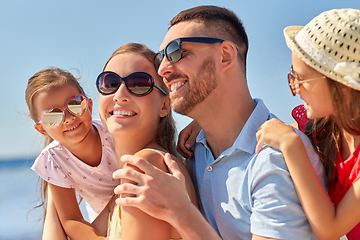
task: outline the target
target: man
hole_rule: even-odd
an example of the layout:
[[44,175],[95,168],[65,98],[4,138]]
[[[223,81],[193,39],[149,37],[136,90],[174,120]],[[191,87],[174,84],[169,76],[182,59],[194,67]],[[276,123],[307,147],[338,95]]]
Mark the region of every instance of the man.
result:
[[[185,239],[220,239],[256,239],[311,239],[312,231],[301,206],[282,155],[279,151],[266,147],[256,156],[255,152],[257,128],[267,120],[274,117],[260,99],[252,99],[247,85],[246,74],[246,56],[248,48],[247,36],[241,22],[234,13],[226,9],[213,6],[200,6],[180,12],[171,22],[171,26],[162,43],[158,55],[158,71],[170,89],[173,109],[196,120],[202,129],[197,138],[194,150],[195,158],[193,162],[197,189],[202,213],[213,228],[213,230],[188,200],[183,185],[183,178],[174,163],[168,157],[164,160],[168,164],[170,175],[154,168],[141,159],[129,156],[122,157],[122,161],[135,165],[145,173],[120,170],[115,173],[116,177],[130,179],[139,185],[125,184],[116,188],[116,193],[131,193],[137,195],[133,198],[119,198],[117,204],[137,207],[149,214],[172,224]],[[301,135],[318,176],[322,179],[322,167],[310,143],[305,136]]]

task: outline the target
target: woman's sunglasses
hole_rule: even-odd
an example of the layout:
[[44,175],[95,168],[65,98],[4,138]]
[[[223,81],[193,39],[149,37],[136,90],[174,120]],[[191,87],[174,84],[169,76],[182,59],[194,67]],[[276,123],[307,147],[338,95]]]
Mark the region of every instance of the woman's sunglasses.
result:
[[321,78],[325,78],[327,76],[325,76],[314,78],[303,80],[299,80],[300,78],[295,72],[293,68],[293,66],[292,65],[290,71],[288,74],[288,82],[290,87],[291,93],[295,96],[300,87],[300,85],[306,82],[307,82]]
[[65,107],[63,107],[55,106],[48,110],[46,110],[42,113],[41,120],[37,123],[41,123],[46,124],[52,127],[57,127],[59,126],[64,122],[65,118],[65,110],[66,110],[70,113],[75,116],[79,116],[83,115],[88,108],[88,99],[85,95],[81,94],[77,95],[77,96],[69,98]]
[[154,62],[155,70],[158,71],[160,65],[165,55],[170,64],[171,63],[175,63],[181,59],[182,57],[182,42],[188,42],[205,43],[207,44],[220,43],[224,42],[224,40],[216,38],[200,37],[186,37],[184,38],[180,38],[173,40],[167,44],[167,46],[162,50],[158,52],[155,56]]
[[117,74],[113,72],[109,71],[105,71],[100,74],[97,79],[96,84],[98,91],[103,95],[109,95],[114,93],[118,90],[123,80],[127,89],[130,93],[136,96],[143,96],[147,95],[153,91],[154,87],[161,91],[165,96],[168,93],[155,83],[154,78],[150,74],[143,72],[135,72],[131,74],[124,78],[121,77]]

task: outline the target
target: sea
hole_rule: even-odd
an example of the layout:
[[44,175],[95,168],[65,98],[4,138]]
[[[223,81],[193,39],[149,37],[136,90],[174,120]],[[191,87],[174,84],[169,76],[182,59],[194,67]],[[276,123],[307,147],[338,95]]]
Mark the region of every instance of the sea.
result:
[[[34,161],[33,159],[27,159],[23,160],[0,160],[0,240],[40,240],[42,233],[42,221],[39,221],[43,213],[43,209],[42,208],[31,211],[30,210],[38,204],[38,189],[39,177],[31,168]],[[83,203],[80,210],[84,211],[85,207]],[[86,213],[84,213],[84,217],[87,218]]]
[[41,239],[42,227],[42,222],[38,221],[42,213],[40,209],[29,212],[32,208],[36,206],[38,202],[37,197],[38,189],[37,191],[38,175],[30,169],[30,168],[34,160],[1,160],[0,165],[0,240],[33,240]]

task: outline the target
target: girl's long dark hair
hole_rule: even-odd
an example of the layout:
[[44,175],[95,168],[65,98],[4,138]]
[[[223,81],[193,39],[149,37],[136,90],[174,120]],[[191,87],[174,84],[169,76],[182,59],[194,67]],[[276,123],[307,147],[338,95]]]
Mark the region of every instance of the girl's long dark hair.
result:
[[360,135],[360,91],[355,90],[327,77],[327,81],[332,98],[332,102],[334,110],[334,115],[329,116],[322,118],[310,120],[305,127],[305,133],[310,139],[321,160],[323,163],[328,177],[327,184],[327,188],[331,188],[335,182],[337,174],[335,168],[337,153],[341,151],[341,137],[345,130],[348,134],[356,135]]

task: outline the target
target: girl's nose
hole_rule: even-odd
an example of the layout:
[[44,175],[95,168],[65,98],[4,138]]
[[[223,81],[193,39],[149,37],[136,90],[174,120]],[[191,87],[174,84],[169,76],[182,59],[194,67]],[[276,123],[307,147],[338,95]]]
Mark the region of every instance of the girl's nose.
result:
[[68,111],[70,110],[65,110],[64,113],[64,122],[66,123],[70,123],[68,122],[75,121],[73,120],[77,117]]

